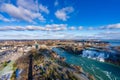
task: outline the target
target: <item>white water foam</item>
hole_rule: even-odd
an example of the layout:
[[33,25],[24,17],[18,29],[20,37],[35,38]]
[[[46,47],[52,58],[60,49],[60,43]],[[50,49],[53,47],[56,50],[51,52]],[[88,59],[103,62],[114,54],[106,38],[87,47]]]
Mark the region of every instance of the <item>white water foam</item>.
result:
[[103,71],[103,74],[104,72],[106,76],[111,80],[113,80],[111,77],[111,73],[106,71]]
[[96,75],[95,76],[100,80],[105,80],[100,77],[101,76]]

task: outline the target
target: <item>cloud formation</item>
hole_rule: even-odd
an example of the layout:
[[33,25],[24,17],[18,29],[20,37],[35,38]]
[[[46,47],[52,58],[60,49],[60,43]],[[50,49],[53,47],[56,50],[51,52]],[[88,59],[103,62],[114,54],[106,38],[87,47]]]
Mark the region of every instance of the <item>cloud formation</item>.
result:
[[[33,1],[35,0],[28,0],[30,1],[26,0],[17,0],[16,3],[17,1],[16,5],[15,5],[8,3],[1,3],[0,8],[0,12],[6,13],[12,17],[13,18],[17,20],[23,20],[28,22],[32,22],[35,23],[34,20],[37,19],[42,22],[46,20],[42,14],[42,12],[47,13],[45,14],[49,14],[49,10],[48,10],[47,6],[43,6],[42,4],[38,4],[38,0]],[[3,21],[9,21],[6,19],[2,16],[0,16]]]
[[6,18],[2,15],[0,13],[0,20],[2,21],[9,22],[12,21]]
[[73,26],[68,29],[72,30],[76,30],[76,27]]
[[2,4],[1,8],[0,9],[1,11],[5,12],[16,19],[23,20],[30,22],[33,22],[33,18],[34,19],[38,18],[40,21],[44,21],[45,20],[43,16],[39,13],[32,12],[28,10],[21,7],[17,7],[11,4]]
[[48,24],[44,26],[36,26],[32,25],[21,27],[23,26],[10,26],[0,27],[0,31],[11,31],[9,30],[18,31],[26,31],[24,30],[33,31],[39,30],[42,31],[57,31],[66,30],[67,29],[67,25],[65,24],[50,24],[52,25]]
[[82,30],[83,28],[83,26],[79,26],[78,29],[78,30]]
[[38,4],[38,0],[28,0],[30,1],[26,0],[18,0],[17,3],[17,5],[29,10],[36,12],[43,12],[48,14],[49,12],[48,7],[43,5],[39,3]]
[[73,7],[66,7],[64,8],[63,8],[59,10],[58,9],[55,13],[55,16],[59,19],[65,21],[67,21],[68,17],[69,18],[71,17],[67,15],[71,13],[75,10],[74,9]]
[[116,23],[118,24],[112,24],[104,26],[101,26],[100,29],[120,29],[120,23]]
[[[47,24],[43,26],[38,26],[40,25],[37,26],[33,25],[19,26],[6,26],[0,27],[0,31],[9,31],[7,30],[21,31],[27,30],[30,31],[36,31],[34,30],[38,31],[36,30],[47,31],[56,31],[69,30],[82,30],[80,31],[85,30],[99,30],[99,32],[101,28],[99,28],[101,27],[97,28],[92,27],[84,28],[84,26],[77,26],[79,27],[75,26],[69,26],[66,24]],[[119,26],[120,28],[119,24],[118,22],[118,24],[114,24],[106,26],[104,27],[106,28],[104,28],[100,31],[109,29],[111,30],[112,29],[118,29],[116,30],[120,29]]]
[[[100,33],[86,35],[81,35],[71,34],[73,33],[69,34],[65,34],[62,38],[63,39],[120,39],[120,32],[98,32]],[[72,35],[72,36],[71,37],[71,35]]]
[[26,0],[17,0],[17,5],[26,9],[33,11],[38,11],[38,6],[37,1],[35,4],[34,0],[28,0],[30,1]]
[[47,7],[42,5],[41,3],[39,6],[40,12],[44,12],[48,14],[49,14],[49,11]]

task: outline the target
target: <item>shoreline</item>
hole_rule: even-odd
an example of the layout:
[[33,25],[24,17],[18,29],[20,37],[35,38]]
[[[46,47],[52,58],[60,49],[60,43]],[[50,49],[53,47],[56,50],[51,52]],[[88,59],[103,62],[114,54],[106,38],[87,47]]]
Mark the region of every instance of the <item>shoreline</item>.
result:
[[[93,75],[91,75],[90,73],[86,72],[83,71],[83,68],[81,66],[77,66],[77,65],[70,64],[66,62],[65,60],[64,61],[62,60],[62,62],[63,62],[71,67],[74,68],[78,70],[81,68],[82,72],[81,73],[84,75],[84,78],[86,78],[85,76],[87,76],[88,78],[91,78],[92,80],[95,80],[95,78],[93,77]],[[57,55],[58,55],[55,51],[52,50]],[[59,58],[61,60],[61,59]],[[59,55],[60,56],[60,55]],[[76,67],[76,68],[75,67]],[[78,67],[78,68],[77,68]]]
[[[83,57],[82,54],[83,56],[83,51],[86,50],[88,50],[84,48],[78,51],[77,50],[73,51],[71,46],[71,49],[69,46],[68,49],[64,47],[56,47],[62,49],[70,53],[70,54],[81,55],[79,56]],[[120,61],[119,61],[112,62],[112,60],[110,61],[109,57],[107,60],[107,58],[103,60],[105,61],[102,61],[92,58],[89,59],[95,60],[100,62],[104,62],[109,63],[115,65],[120,66],[119,62],[120,62]],[[102,51],[99,51],[95,50],[96,52],[100,53]],[[104,54],[112,55],[113,54],[105,53]],[[86,58],[90,58],[88,57],[86,56]],[[90,49],[89,51],[91,51]],[[119,53],[118,55],[120,55]],[[93,50],[93,51],[94,51],[94,50]]]
[[[109,76],[112,76],[111,78],[114,78],[119,79],[119,77],[117,73],[115,72],[117,72],[116,69],[120,70],[120,67],[117,66],[112,64],[100,62],[98,61],[86,58],[75,55],[73,55],[65,51],[65,53],[64,52],[63,53],[58,51],[61,51],[59,49],[55,49],[55,51],[59,53],[60,54],[62,54],[60,55],[66,57],[66,59],[68,63],[80,66],[82,66],[84,71],[87,72],[88,72],[95,76],[96,79],[96,80],[100,80],[96,78],[96,76],[102,77],[100,78],[102,79],[106,78],[106,80],[110,80],[109,79],[104,72],[104,71],[111,72],[109,74]],[[89,68],[93,67],[95,69],[92,70]],[[113,70],[110,71],[110,69],[113,69]],[[68,57],[66,56],[70,56],[70,58]],[[116,76],[113,77],[114,74]],[[67,55],[63,55],[65,54],[66,54]],[[73,59],[75,60],[70,60]],[[109,67],[110,65],[110,68]],[[113,71],[114,70],[116,71]]]

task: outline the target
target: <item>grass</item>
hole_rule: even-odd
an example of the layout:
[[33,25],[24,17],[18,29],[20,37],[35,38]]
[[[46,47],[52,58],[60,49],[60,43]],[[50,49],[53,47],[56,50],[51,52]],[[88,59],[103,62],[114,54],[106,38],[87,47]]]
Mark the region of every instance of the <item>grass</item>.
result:
[[0,72],[0,76],[8,72],[13,71],[13,66],[14,62],[12,61],[6,65]]

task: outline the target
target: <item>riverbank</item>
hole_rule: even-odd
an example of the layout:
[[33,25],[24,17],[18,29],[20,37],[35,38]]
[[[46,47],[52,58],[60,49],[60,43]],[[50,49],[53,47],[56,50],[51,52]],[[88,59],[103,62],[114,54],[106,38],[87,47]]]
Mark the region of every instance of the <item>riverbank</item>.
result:
[[116,65],[120,66],[120,53],[119,55],[120,50],[119,47],[113,47],[111,51],[111,48],[101,47],[101,48],[90,46],[77,46],[77,47],[73,45],[74,46],[69,46],[65,45],[67,46],[56,47],[59,48],[60,48],[72,54],[79,55],[83,57],[91,58],[92,59],[102,62],[106,62]]
[[[79,78],[83,80],[85,77],[86,79],[88,78],[88,79],[90,79],[90,80],[95,80],[94,76],[89,73],[85,72],[84,71],[81,66],[73,65],[73,64],[69,64],[65,62],[65,59],[63,59],[64,57],[61,58],[62,57],[56,58],[56,57],[54,57],[57,61],[59,65],[62,65],[63,66],[66,67],[66,66],[70,68],[73,69],[72,72],[76,71],[75,72],[81,73],[79,75],[84,76],[84,78]],[[53,54],[57,55],[58,56],[58,54],[53,50],[54,51]],[[59,55],[60,56],[60,55]],[[74,73],[73,73],[74,74]],[[78,75],[78,74],[77,74]],[[80,77],[80,76],[79,76]],[[87,77],[87,78],[86,77]]]
[[119,80],[120,78],[120,67],[113,65],[112,65],[108,63],[107,64],[102,62],[98,62],[98,61],[82,57],[77,55],[71,54],[61,49],[57,48],[53,48],[54,51],[61,56],[66,58],[66,60],[65,61],[70,64],[75,64],[73,65],[81,66],[85,72],[88,72],[92,74],[93,76],[94,74],[95,79],[98,80]]

